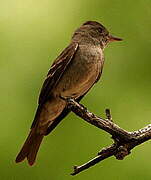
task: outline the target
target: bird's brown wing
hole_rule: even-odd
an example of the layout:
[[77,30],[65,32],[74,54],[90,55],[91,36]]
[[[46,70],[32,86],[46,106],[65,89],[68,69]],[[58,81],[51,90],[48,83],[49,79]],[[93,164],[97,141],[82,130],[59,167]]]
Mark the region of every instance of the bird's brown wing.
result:
[[32,129],[35,125],[37,121],[39,114],[41,111],[43,104],[50,98],[52,90],[57,84],[59,81],[66,68],[73,58],[78,48],[78,43],[71,43],[57,58],[52,65],[48,73],[41,90],[39,97],[39,102],[38,100],[39,105],[37,109],[37,111],[33,122],[31,127]]
[[78,43],[71,43],[57,58],[52,65],[48,73],[41,90],[39,98],[39,104],[43,104],[47,99],[49,95],[50,94],[53,87],[56,86],[56,85],[64,72],[66,68],[72,59],[76,52],[78,47]]

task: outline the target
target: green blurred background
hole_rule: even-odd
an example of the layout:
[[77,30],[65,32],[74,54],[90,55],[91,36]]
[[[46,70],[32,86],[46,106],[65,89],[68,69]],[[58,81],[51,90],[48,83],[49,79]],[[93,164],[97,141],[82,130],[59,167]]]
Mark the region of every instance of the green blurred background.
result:
[[0,80],[1,84],[0,89],[1,96],[0,105],[0,117],[1,121],[0,132],[0,179],[7,180],[69,180],[73,179],[80,180],[96,180],[101,179],[106,180],[110,179],[115,180],[151,180],[151,144],[148,142],[140,146],[133,150],[131,155],[127,157],[122,161],[118,161],[112,157],[74,177],[70,176],[72,170],[72,166],[76,164],[80,165],[96,155],[101,148],[110,144],[111,140],[108,134],[88,124],[76,116],[72,113],[45,139],[38,154],[37,163],[33,167],[29,167],[26,162],[19,164],[15,164],[14,160],[25,139],[34,116],[35,110],[37,106],[37,98],[45,76],[52,62],[59,53],[68,45],[73,31],[85,21],[90,20],[97,20],[106,26],[112,34],[123,38],[124,41],[111,44],[105,50],[106,62],[101,80],[89,93],[82,101],[91,111],[99,115],[104,116],[104,108],[111,108],[113,118],[116,123],[127,130],[135,130],[151,123],[151,35],[151,0],[139,0],[135,1],[129,0],[124,1],[118,0],[62,0],[31,0],[22,1],[18,0],[0,0]]

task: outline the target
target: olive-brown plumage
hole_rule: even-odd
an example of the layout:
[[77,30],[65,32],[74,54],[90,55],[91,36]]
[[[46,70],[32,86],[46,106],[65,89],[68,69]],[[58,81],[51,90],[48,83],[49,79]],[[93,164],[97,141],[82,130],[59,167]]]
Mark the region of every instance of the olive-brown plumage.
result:
[[75,31],[68,47],[62,52],[54,62],[51,67],[48,73],[41,90],[37,111],[33,122],[31,128],[30,132],[23,146],[16,159],[16,162],[20,162],[27,158],[29,164],[32,165],[35,161],[38,150],[44,136],[50,133],[57,125],[70,111],[66,105],[65,101],[60,98],[63,97],[71,97],[78,101],[80,101],[82,98],[99,79],[101,75],[103,67],[104,61],[103,50],[109,42],[114,41],[118,41],[122,39],[116,38],[110,35],[106,28],[98,22],[92,21],[88,21]]

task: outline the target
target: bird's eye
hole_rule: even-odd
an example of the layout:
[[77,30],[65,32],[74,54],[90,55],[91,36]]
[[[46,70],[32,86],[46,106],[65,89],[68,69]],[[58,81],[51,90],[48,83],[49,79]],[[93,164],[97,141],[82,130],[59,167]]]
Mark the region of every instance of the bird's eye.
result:
[[102,33],[102,28],[98,28],[98,32],[101,33]]
[[106,36],[109,36],[109,32],[107,32]]

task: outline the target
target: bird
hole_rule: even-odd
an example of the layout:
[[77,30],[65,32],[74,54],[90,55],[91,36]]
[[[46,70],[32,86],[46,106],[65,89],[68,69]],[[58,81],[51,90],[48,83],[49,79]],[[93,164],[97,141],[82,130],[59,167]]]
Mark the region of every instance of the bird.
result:
[[100,23],[95,21],[85,21],[73,34],[70,43],[54,61],[51,66],[46,77],[42,86],[38,101],[38,105],[34,119],[31,126],[29,134],[20,151],[16,158],[16,163],[20,162],[26,159],[31,166],[35,163],[37,154],[42,141],[44,137],[48,135],[60,122],[63,119],[70,113],[70,109],[68,108],[67,103],[63,98],[72,98],[78,102],[83,98],[92,87],[101,78],[104,62],[104,49],[110,42],[123,40],[110,34],[108,30]]

